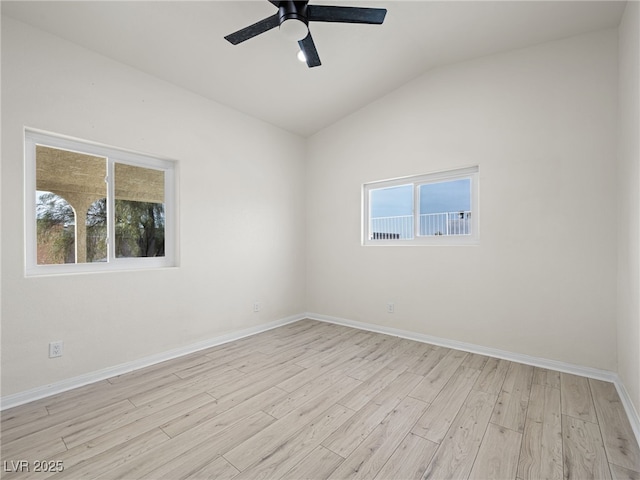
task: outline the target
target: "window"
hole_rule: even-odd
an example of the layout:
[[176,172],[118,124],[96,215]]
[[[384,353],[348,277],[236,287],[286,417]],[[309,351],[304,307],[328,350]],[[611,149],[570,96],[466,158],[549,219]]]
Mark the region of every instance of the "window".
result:
[[176,252],[175,162],[80,141],[27,130],[25,134],[26,182],[26,271],[28,275],[50,274],[176,266]]
[[462,169],[369,183],[363,186],[363,245],[450,245],[479,243],[478,226],[478,167]]

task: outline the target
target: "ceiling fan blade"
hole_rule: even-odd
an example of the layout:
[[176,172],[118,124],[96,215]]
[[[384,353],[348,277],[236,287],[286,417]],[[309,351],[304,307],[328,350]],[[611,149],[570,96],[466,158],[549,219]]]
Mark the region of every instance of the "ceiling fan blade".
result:
[[310,33],[302,40],[298,41],[300,48],[305,56],[306,62],[309,68],[320,66],[321,62],[315,45],[312,38],[311,33]]
[[280,25],[278,14],[273,15],[231,34],[224,37],[227,40],[234,45],[236,45],[267,31]]
[[349,23],[382,24],[384,20],[387,10],[379,8],[345,7],[339,6],[308,5],[307,10],[308,21]]

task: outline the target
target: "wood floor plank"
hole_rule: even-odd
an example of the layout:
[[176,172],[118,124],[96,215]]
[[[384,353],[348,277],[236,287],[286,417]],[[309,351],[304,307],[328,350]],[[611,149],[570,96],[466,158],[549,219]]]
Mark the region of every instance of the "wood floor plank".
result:
[[371,433],[331,475],[329,479],[369,479],[374,478],[398,447],[418,419],[424,412],[428,405],[424,402],[407,396]]
[[315,365],[306,368],[302,368],[298,373],[293,375],[278,383],[277,387],[282,389],[288,392],[292,392],[303,386],[310,381],[328,372],[345,367],[354,368],[362,364],[363,359],[353,352],[345,352],[345,355],[338,354],[332,355],[327,358],[325,353],[325,360]]
[[49,414],[45,406],[41,405],[36,405],[28,404],[21,406],[12,408],[0,412],[0,430],[5,434],[9,433],[13,428],[20,427],[26,424],[38,421],[40,421]]
[[[148,416],[129,423],[125,421],[122,425],[118,424],[118,428],[112,428],[112,425],[106,425],[98,429],[96,433],[87,434],[90,439],[61,453],[53,454],[47,457],[39,457],[47,460],[62,461],[67,471],[74,472],[75,466],[83,462],[90,462],[91,459],[108,451],[115,452],[122,445],[128,445],[130,441],[135,445],[135,438],[143,438],[149,431],[156,430],[158,423],[182,412],[196,409],[212,399],[207,394],[201,394],[167,407]],[[37,478],[43,478],[41,473]]]
[[491,423],[489,423],[469,477],[470,480],[492,480],[515,479],[518,465],[517,460],[522,438],[521,434],[510,429]]
[[489,358],[486,363],[476,383],[473,388],[476,390],[492,394],[498,395],[500,392],[506,376],[511,364],[509,361],[496,358]]
[[237,476],[236,480],[259,480],[275,478],[279,478],[310,454],[329,434],[335,430],[354,414],[354,411],[340,405],[334,404],[317,418],[313,419],[310,423],[301,429],[291,437],[283,440],[262,458]]
[[160,429],[153,429],[116,446],[100,454],[93,456],[71,468],[65,466],[65,470],[61,473],[55,476],[55,478],[66,478],[70,479],[89,478],[96,478],[101,474],[117,468],[125,464],[132,459],[138,457],[151,449],[168,441],[168,437]]
[[297,373],[301,372],[303,368],[294,364],[290,364],[285,366],[272,367],[249,374],[245,374],[239,378],[223,382],[210,386],[210,388],[206,391],[216,398],[221,398],[248,387],[253,391],[262,391],[267,389]]
[[348,371],[346,374],[363,382],[367,381],[371,377],[385,367],[384,363],[377,362],[361,359],[361,363]]
[[263,366],[271,359],[271,355],[256,351],[251,351],[251,352],[239,357],[232,359],[225,363],[227,367],[241,370],[244,374],[248,370],[250,371],[257,366]]
[[[174,374],[181,379],[186,380],[196,377],[200,377],[204,375],[212,376],[218,374],[223,374],[229,371],[237,370],[236,368],[228,363],[220,364],[203,356],[207,360],[194,365],[175,371]],[[240,363],[240,360],[236,361]]]
[[358,332],[352,329],[348,329],[337,335],[331,338],[326,338],[319,336],[314,340],[306,344],[306,346],[320,352],[330,350],[334,351],[343,347],[348,347],[352,344],[351,340],[354,335],[357,335]]
[[251,413],[260,410],[261,406],[267,401],[284,395],[284,392],[273,387],[248,398],[243,401],[238,401],[237,397],[231,398],[227,398],[220,400],[211,398],[212,400],[197,408],[189,410],[185,410],[179,415],[166,419],[160,424],[160,428],[172,438],[214,418],[236,407],[240,408],[244,408]]
[[453,376],[416,424],[412,432],[425,438],[431,441],[439,444],[445,436],[451,424],[455,418],[478,377],[481,371],[471,368],[460,366]]
[[[329,340],[341,335],[342,330],[338,331],[330,326],[319,326],[316,330],[310,331],[284,339],[280,343],[274,342],[264,345],[259,348],[259,351],[271,355],[276,354],[287,348],[303,346],[316,353],[323,353],[318,350],[309,346],[311,343],[316,341],[320,338],[325,340]],[[331,349],[331,352],[341,350],[337,346],[335,349]]]
[[404,372],[360,410],[348,421],[323,442],[324,446],[345,458],[353,452],[358,446],[408,394],[422,378],[421,376]]
[[330,386],[320,395],[312,399],[252,437],[224,455],[227,460],[235,467],[242,471],[262,458],[279,446],[284,438],[291,436],[335,403],[335,398],[343,395],[361,383],[353,378],[344,376]]
[[449,350],[449,352],[425,375],[423,379],[410,394],[413,398],[421,400],[427,403],[433,402],[436,397],[454,374],[455,372],[469,354],[465,352],[457,350]]
[[[43,406],[47,409],[48,413],[52,414],[51,407],[63,403],[73,402],[77,399],[82,398],[88,398],[91,394],[95,394],[97,392],[111,392],[111,383],[107,380],[102,380],[97,382],[88,384],[71,390],[62,392],[54,395],[37,400],[27,405],[22,405],[14,408],[16,410],[20,410],[24,408]],[[165,371],[164,376],[171,375],[171,373]]]
[[563,476],[562,441],[562,430],[560,390],[556,388],[534,383],[532,387],[523,437],[518,468],[518,478],[525,480],[536,480],[540,479],[561,480]]
[[533,372],[533,367],[524,364],[512,363],[507,374],[498,398],[491,420],[492,423],[523,433],[524,429],[527,408],[530,395]]
[[337,354],[331,362],[320,365],[307,368],[301,368],[297,374],[292,375],[278,383],[276,386],[281,389],[290,393],[291,393],[301,388],[311,381],[345,363],[345,359]]
[[283,475],[280,480],[326,480],[344,459],[340,456],[320,445],[290,470]]
[[[283,348],[274,353],[267,355],[256,351],[256,357],[246,357],[241,361],[232,365],[239,365],[235,368],[244,373],[250,373],[264,369],[275,367],[283,366],[299,359],[306,359],[312,350],[303,345],[293,347]],[[263,356],[267,357],[265,361]]]
[[[139,409],[125,414],[115,421],[111,422],[93,430],[84,430],[81,435],[65,437],[65,444],[68,440],[68,446],[73,446],[80,445],[108,433],[114,432],[123,436],[131,435],[131,432],[143,432],[155,428],[165,422],[169,421],[190,411],[201,408],[209,404],[213,399],[205,393],[196,393],[193,397],[182,399],[175,399],[178,401],[167,403],[158,403],[157,408]],[[138,415],[139,411],[143,414]]]
[[[306,403],[323,394],[337,381],[344,377],[338,371],[334,370],[322,375],[307,383],[298,389],[290,393],[284,391],[279,389],[285,395],[274,395],[272,400],[262,410],[266,413],[276,418],[280,419],[295,410],[301,407]],[[358,389],[360,385],[351,390],[352,391]]]
[[[210,403],[202,407],[198,408],[195,412],[191,411],[178,417],[170,418],[161,426],[162,430],[172,438],[178,437],[182,434],[187,434],[198,426],[205,424],[213,431],[220,431],[251,415],[260,411],[261,406],[275,393],[271,390],[267,390],[238,404],[235,404],[229,409],[230,403]],[[205,416],[201,415],[201,410],[206,410],[209,414]]]
[[398,337],[396,337],[393,346],[385,352],[385,355],[379,359],[379,363],[393,362],[397,358],[401,357],[410,352],[413,351],[414,345],[419,342],[414,341]]
[[424,344],[421,355],[417,355],[413,363],[408,367],[407,371],[419,375],[425,376],[445,357],[450,353],[450,349],[442,347]]
[[602,439],[598,425],[593,423],[581,420],[572,416],[562,415],[564,478],[568,480],[574,479],[579,480],[605,480],[612,479]]
[[439,445],[412,433],[409,433],[380,470],[374,480],[402,479],[406,480],[419,479],[426,470]]
[[2,459],[5,461],[15,461],[34,458],[32,459],[52,458],[60,455],[67,450],[66,446],[61,437],[53,438],[50,437],[43,440],[34,440],[30,445],[18,444],[10,444],[2,447]]
[[352,410],[358,410],[368,403],[374,397],[383,390],[400,375],[400,371],[383,368],[374,375],[357,387],[355,388],[337,402]]
[[377,333],[372,331],[363,331],[364,335],[363,335],[358,339],[357,344],[361,347],[374,349],[377,348],[392,337],[385,335],[381,336]]
[[565,373],[561,373],[561,390],[562,414],[570,416],[593,423],[597,423],[597,419],[592,399],[589,383],[587,378]]
[[440,445],[422,478],[444,479],[455,478],[467,478],[470,473],[485,432],[498,396],[483,392],[472,390],[463,405],[451,426],[447,435]]
[[549,387],[560,389],[561,385],[560,380],[560,372],[542,368],[538,367],[534,367],[534,372],[533,383]]
[[[200,444],[156,468],[148,471],[140,477],[140,480],[144,479],[155,480],[164,479],[171,480],[191,478],[196,478],[197,471],[203,476],[203,470],[220,470],[219,474],[235,476],[240,472],[225,460],[219,452],[219,449],[212,449],[204,444]],[[208,478],[217,478],[217,476]]]
[[240,472],[221,456],[219,457],[195,471],[183,473],[180,477],[167,477],[167,480],[174,480],[178,478],[181,480],[208,480],[212,479],[219,480],[230,480],[236,476]]
[[636,471],[630,470],[624,468],[614,464],[610,464],[610,468],[613,480],[640,480],[640,473]]
[[210,359],[205,356],[203,352],[197,352],[186,356],[162,362],[142,369],[136,370],[112,377],[108,378],[107,381],[112,384],[125,383],[134,383],[144,379],[163,376],[167,373],[173,373],[180,377],[180,372],[199,365],[210,363]]
[[489,358],[489,357],[482,355],[471,353],[469,353],[465,358],[461,366],[476,369],[481,371],[484,367]]
[[363,352],[363,358],[367,360],[374,361],[383,362],[387,360],[392,352],[396,350],[396,349],[400,343],[400,339],[396,337],[383,336],[384,341],[379,343],[375,347],[370,347]]
[[[164,458],[153,463],[153,455],[148,456],[133,466],[140,472],[137,478],[141,480],[155,480],[159,478],[173,479],[181,477],[188,478],[197,471],[205,471],[222,467],[225,472],[232,473],[224,464],[210,465],[225,453],[272,423],[274,419],[260,411],[256,413],[240,420],[230,426],[223,427],[217,432],[208,427],[198,428],[200,432],[195,436],[188,433],[181,437],[171,439],[168,445],[175,444],[174,449],[167,453],[163,445],[165,453]],[[236,472],[236,468],[229,464]]]
[[314,353],[296,361],[296,364],[306,369],[317,368],[321,368],[327,365],[332,365],[345,360],[344,355],[346,353],[351,356],[360,356],[361,348],[357,348],[353,349],[346,345],[342,345],[342,346],[334,350],[318,351],[310,349]]
[[384,364],[386,368],[397,369],[404,371],[416,365],[427,353],[430,348],[430,346],[424,343],[408,340],[404,340],[406,347],[403,351],[394,356],[389,363]]
[[[107,425],[113,429],[117,428],[117,424],[124,418],[129,418],[136,410],[134,406],[126,400],[124,400],[111,405],[112,409],[102,409],[92,414],[85,414],[73,420],[44,429],[20,440],[27,442],[27,448],[39,440],[58,436],[62,438],[67,449],[71,448],[90,439],[100,435],[106,431]],[[140,417],[136,416],[132,421]]]
[[85,422],[93,420],[95,423],[96,417],[101,420],[120,415],[136,408],[126,399],[124,399],[98,408],[92,413],[80,415],[74,418],[70,418],[66,415],[62,416],[50,415],[44,417],[37,423],[30,422],[22,427],[19,426],[6,432],[2,430],[2,446],[5,451],[19,449],[20,445],[24,445],[28,448],[35,441],[45,441],[49,438],[61,437],[72,432],[77,428],[82,428],[80,425]]
[[634,434],[615,387],[612,383],[597,380],[589,379],[590,387],[593,393],[594,404],[607,455],[609,462],[640,473],[640,449],[634,438]]
[[117,468],[111,469],[96,478],[105,479],[118,479],[129,478],[142,479],[146,477],[152,479],[156,477],[157,471],[163,471],[167,468],[174,468],[188,452],[202,453],[212,457],[222,454],[263,429],[275,420],[262,412],[258,412],[231,425],[218,428],[211,428],[210,422],[205,422],[183,434],[169,440],[143,454],[139,455]]
[[251,346],[251,348],[246,344],[253,339],[249,339],[244,342],[241,340],[225,344],[210,349],[205,355],[209,361],[217,365],[225,364],[227,361],[243,357],[249,352],[256,351],[260,344]]
[[103,387],[76,397],[68,401],[63,398],[46,405],[50,415],[54,415],[61,419],[65,414],[67,418],[74,418],[85,413],[89,413],[97,409],[115,402],[126,399],[143,392],[151,391],[171,385],[180,380],[174,373],[167,373],[166,375],[157,377],[147,378],[143,376],[136,382],[124,382],[113,385],[106,381],[102,384]]

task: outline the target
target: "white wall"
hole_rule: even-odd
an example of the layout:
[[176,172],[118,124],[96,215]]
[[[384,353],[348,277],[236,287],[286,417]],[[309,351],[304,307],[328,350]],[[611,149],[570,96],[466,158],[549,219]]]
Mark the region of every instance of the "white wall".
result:
[[[307,192],[307,307],[309,311],[606,370],[616,370],[616,238],[617,30],[608,30],[436,69],[311,137],[308,144]],[[451,247],[361,247],[361,185],[366,182],[471,165],[480,166],[480,245]],[[386,301],[395,301],[395,314],[386,313]]]
[[[304,311],[305,278],[304,249],[304,140],[6,17],[2,23],[2,396],[11,394],[213,338],[218,335],[276,320]],[[23,126],[40,129],[178,160],[180,177],[181,257],[180,268],[162,270],[35,278],[24,278],[23,199]],[[53,360],[47,358],[48,341],[64,340],[64,357]],[[258,314],[251,311],[254,299],[262,302],[264,308]]]
[[635,406],[637,412],[640,412],[640,139],[640,2],[628,2],[619,30],[619,102],[620,108],[618,181],[619,203],[618,268],[618,366],[619,374]]

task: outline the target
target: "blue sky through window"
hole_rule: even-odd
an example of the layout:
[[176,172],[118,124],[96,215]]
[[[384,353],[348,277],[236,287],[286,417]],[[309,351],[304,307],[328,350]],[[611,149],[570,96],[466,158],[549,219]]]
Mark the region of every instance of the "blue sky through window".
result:
[[[420,199],[420,214],[467,211],[471,211],[471,179],[465,178],[457,180],[424,184],[419,187]],[[371,218],[387,217],[409,215],[413,215],[413,184],[370,190],[370,200]]]
[[413,184],[371,190],[370,197],[371,217],[374,218],[400,216],[413,214]]
[[458,180],[426,184],[420,186],[420,214],[467,211],[471,211],[471,180],[467,178]]

